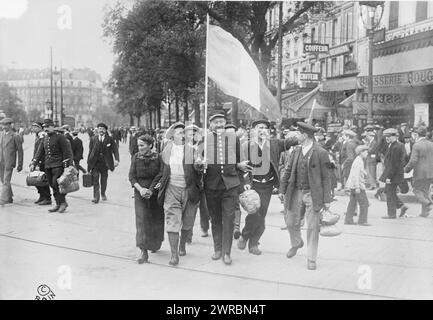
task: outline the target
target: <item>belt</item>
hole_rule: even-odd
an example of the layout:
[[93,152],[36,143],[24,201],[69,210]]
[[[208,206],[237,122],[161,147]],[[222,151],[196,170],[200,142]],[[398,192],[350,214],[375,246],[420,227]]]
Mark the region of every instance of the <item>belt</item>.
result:
[[309,188],[303,188],[305,189],[301,188],[299,188],[297,189],[303,192],[307,192],[312,190]]
[[255,182],[260,183],[266,183],[274,180],[274,177],[272,177],[268,180],[267,180],[263,178],[262,180],[254,179],[255,178],[251,179]]

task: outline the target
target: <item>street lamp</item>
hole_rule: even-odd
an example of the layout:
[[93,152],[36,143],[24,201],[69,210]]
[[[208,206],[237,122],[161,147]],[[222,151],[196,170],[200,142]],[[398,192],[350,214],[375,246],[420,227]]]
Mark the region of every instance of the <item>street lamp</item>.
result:
[[53,120],[52,115],[53,117],[53,109],[52,109],[53,107],[51,102],[48,98],[45,103],[47,106],[46,110],[46,114],[47,118],[51,119],[52,120]]
[[367,123],[371,123],[373,119],[373,52],[374,30],[379,24],[383,14],[384,8],[384,1],[363,1],[359,2],[361,10],[360,11],[362,21],[365,28],[366,28],[369,42],[368,43],[369,56],[368,61],[368,93],[369,105],[367,113]]

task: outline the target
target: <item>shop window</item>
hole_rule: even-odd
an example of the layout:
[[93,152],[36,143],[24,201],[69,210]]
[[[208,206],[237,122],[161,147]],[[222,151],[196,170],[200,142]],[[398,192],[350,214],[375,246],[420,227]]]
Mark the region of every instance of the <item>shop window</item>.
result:
[[389,30],[394,29],[398,27],[399,6],[399,2],[397,1],[390,1],[390,5],[389,22]]
[[427,19],[428,9],[428,2],[426,1],[417,1],[416,4],[416,22],[422,21]]
[[315,64],[313,63],[311,63],[310,66],[310,72],[314,72],[315,68],[314,69]]
[[320,62],[320,74],[321,72],[322,79],[326,78],[326,60],[324,60]]
[[316,34],[316,30],[315,28],[311,28],[311,43],[315,43]]
[[337,65],[337,60],[336,58],[332,58],[331,63],[331,77],[333,77],[337,75],[338,74]]

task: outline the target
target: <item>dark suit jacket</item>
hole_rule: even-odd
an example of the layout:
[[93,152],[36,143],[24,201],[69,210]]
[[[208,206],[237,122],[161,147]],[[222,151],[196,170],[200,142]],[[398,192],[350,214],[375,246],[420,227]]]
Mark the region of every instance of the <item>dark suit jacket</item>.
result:
[[[267,142],[266,142],[262,151],[262,155],[261,159],[258,155],[258,150],[259,146],[255,140],[243,142],[241,149],[241,161],[247,160],[251,161],[255,165],[259,165],[259,162],[262,162],[261,166],[266,172],[262,173],[265,174],[269,171],[271,165],[274,170],[277,179],[275,181],[274,186],[277,187],[279,186],[280,173],[279,166],[279,162],[281,153],[290,149],[290,147],[298,144],[297,139],[295,138],[288,139],[271,139]],[[252,174],[248,174],[243,176],[245,184],[251,184],[253,178]],[[263,163],[263,159],[269,159],[271,163],[267,164]],[[267,151],[268,156],[263,155]]]
[[424,139],[417,141],[413,146],[412,151],[409,162],[407,164],[404,169],[406,173],[414,169],[413,177],[414,181],[425,179],[433,179],[433,142],[430,141],[424,138]]
[[83,160],[83,145],[82,140],[77,137],[73,139],[71,144],[73,155],[74,161],[80,161],[82,158]]
[[67,138],[62,134],[54,132],[49,132],[43,139],[43,143],[40,144],[32,162],[36,165],[43,161],[46,169],[61,167],[66,167],[72,164],[73,159],[71,146]]
[[[4,143],[5,149],[3,150],[4,156],[3,163],[6,169],[14,168],[17,163],[17,157],[18,159],[18,167],[22,168],[23,164],[23,155],[22,140],[20,136],[14,132],[10,131],[7,135],[5,132],[0,133],[3,134]],[[1,149],[1,144],[0,147]]]
[[382,174],[379,180],[383,182],[387,179],[391,179],[391,183],[395,183],[397,184],[401,182],[404,178],[404,174],[405,158],[406,152],[403,144],[398,141],[395,141],[389,146],[385,154],[384,163],[384,169]]
[[[324,203],[330,203],[332,198],[331,195],[331,172],[330,166],[331,166],[328,152],[316,143],[313,143],[312,152],[308,160],[308,175],[314,211],[319,212],[323,207]],[[285,194],[285,207],[290,210],[293,210],[293,205],[292,196],[296,186],[296,180],[299,156],[302,152],[301,146],[297,146],[291,154],[287,168],[280,182],[280,193]]]
[[102,153],[108,168],[112,171],[114,171],[114,159],[119,161],[119,154],[117,145],[112,137],[106,134],[102,144],[99,140],[99,135],[93,136],[90,140],[89,146],[88,167],[89,171],[95,168],[98,159],[99,153]]
[[[185,179],[187,195],[187,200],[195,204],[200,200],[201,182],[201,173],[194,168],[194,162],[188,161],[192,163],[186,163],[184,155],[183,163],[183,167]],[[160,181],[161,185],[158,194],[158,204],[163,205],[165,197],[165,193],[169,182],[171,170],[169,164],[173,143],[171,140],[165,147],[161,154],[161,167],[160,172],[162,175]],[[191,147],[185,145],[184,154],[192,154]]]

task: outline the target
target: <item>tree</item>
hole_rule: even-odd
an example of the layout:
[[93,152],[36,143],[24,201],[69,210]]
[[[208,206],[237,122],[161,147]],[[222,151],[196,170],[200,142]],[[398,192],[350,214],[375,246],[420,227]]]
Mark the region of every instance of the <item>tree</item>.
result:
[[[195,2],[197,7],[207,13],[224,29],[229,32],[242,43],[246,51],[251,55],[262,75],[265,81],[267,81],[267,75],[272,56],[272,52],[278,42],[278,33],[275,29],[273,33],[267,34],[267,24],[266,15],[269,9],[275,6],[279,2],[273,1],[217,1],[212,3],[206,2]],[[294,1],[292,6],[289,10],[290,18],[283,22],[282,28],[283,34],[297,31],[305,25],[313,16],[329,14],[334,4],[329,1]]]
[[12,90],[7,83],[0,83],[0,110],[3,110],[6,116],[13,119],[15,123],[27,124],[27,115],[22,105],[21,101]]

